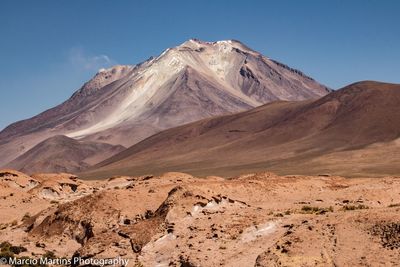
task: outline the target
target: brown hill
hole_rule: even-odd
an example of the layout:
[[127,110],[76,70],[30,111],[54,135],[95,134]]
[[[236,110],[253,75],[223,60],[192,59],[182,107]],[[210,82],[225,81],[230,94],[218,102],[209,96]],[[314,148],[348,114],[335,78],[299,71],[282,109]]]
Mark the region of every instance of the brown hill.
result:
[[157,173],[168,171],[183,171],[198,175],[214,174],[228,176],[250,171],[270,170],[283,174],[311,174],[332,173],[350,176],[368,175],[375,176],[400,173],[400,154],[399,149],[400,123],[400,85],[367,81],[353,84],[331,93],[321,99],[298,102],[275,102],[246,112],[204,120],[161,132],[133,146],[96,166],[92,171],[84,174],[88,177],[121,174],[130,174]]
[[64,136],[54,136],[40,143],[22,155],[11,162],[7,166],[26,172],[76,172],[81,171],[89,166],[94,162],[98,162],[107,158],[125,149],[123,146],[118,146],[102,143],[78,141]]

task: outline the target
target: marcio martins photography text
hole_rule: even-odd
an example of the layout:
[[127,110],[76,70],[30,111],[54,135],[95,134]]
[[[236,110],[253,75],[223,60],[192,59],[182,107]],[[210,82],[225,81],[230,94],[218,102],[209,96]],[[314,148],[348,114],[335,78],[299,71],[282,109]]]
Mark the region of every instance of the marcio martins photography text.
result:
[[71,259],[63,258],[41,258],[37,259],[31,258],[22,258],[11,257],[7,258],[0,258],[0,265],[6,265],[6,264],[14,266],[34,266],[36,265],[41,266],[45,265],[54,266],[128,266],[129,259],[124,259],[119,257],[112,259],[102,259],[90,258],[84,259],[79,257],[75,257]]

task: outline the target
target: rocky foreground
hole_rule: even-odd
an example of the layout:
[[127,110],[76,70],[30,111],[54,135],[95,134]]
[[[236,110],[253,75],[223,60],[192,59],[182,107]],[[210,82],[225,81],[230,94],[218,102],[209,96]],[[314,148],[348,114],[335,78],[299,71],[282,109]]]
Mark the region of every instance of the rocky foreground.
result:
[[29,176],[12,170],[1,170],[0,175],[0,240],[2,257],[33,258],[49,257],[70,259],[76,257],[91,259],[108,259],[120,257],[129,260],[128,266],[400,266],[400,177],[346,179],[341,177],[278,176],[271,173],[248,174],[228,180],[217,177],[198,178],[182,173],[168,173],[161,176],[117,177],[99,181],[84,181],[71,174],[41,174]]

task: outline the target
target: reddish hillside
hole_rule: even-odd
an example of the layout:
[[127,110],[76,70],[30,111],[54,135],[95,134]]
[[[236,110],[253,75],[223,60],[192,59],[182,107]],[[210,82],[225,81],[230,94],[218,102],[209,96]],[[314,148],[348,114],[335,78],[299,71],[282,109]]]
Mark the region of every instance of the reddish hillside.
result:
[[378,156],[385,151],[393,151],[393,160],[400,162],[400,156],[396,149],[399,145],[396,140],[400,135],[400,85],[367,81],[353,84],[332,93],[318,100],[298,102],[275,102],[246,112],[204,120],[161,132],[139,143],[96,166],[88,175],[157,173],[167,171],[184,171],[199,175],[216,174],[228,176],[244,172],[268,169],[282,173],[293,173],[316,174],[321,172],[338,173],[345,175],[380,175],[400,173],[400,164],[386,164],[387,158]]

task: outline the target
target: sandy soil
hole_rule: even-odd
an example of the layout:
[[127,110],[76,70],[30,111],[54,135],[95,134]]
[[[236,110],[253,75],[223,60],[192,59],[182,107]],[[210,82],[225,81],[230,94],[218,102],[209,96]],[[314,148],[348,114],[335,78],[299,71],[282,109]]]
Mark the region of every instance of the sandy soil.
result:
[[0,242],[8,242],[15,247],[21,246],[27,250],[16,255],[34,258],[51,252],[57,257],[70,258],[77,255],[89,258],[111,258],[120,256],[129,260],[129,266],[400,266],[400,177],[346,179],[341,177],[321,176],[278,176],[272,173],[261,173],[244,175],[228,180],[213,176],[202,179],[181,173],[167,173],[160,176],[116,177],[105,180],[83,181],[70,174],[40,174],[32,177],[10,170],[1,170],[0,175],[0,211]]

